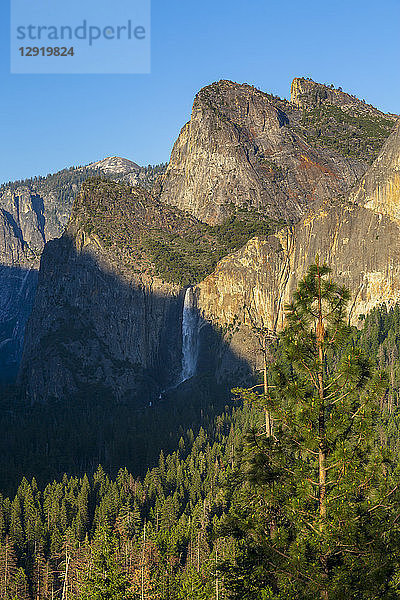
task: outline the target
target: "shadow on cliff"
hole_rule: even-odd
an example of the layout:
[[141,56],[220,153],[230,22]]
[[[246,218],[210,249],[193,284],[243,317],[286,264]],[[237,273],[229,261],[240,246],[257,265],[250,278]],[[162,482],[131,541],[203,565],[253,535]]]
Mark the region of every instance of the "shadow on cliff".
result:
[[[199,359],[195,376],[176,387],[182,366],[182,320],[184,289],[168,294],[155,290],[155,285],[146,285],[119,275],[111,267],[84,250],[79,252],[70,239],[65,237],[48,243],[43,254],[34,308],[26,329],[24,351],[17,387],[3,391],[0,421],[0,490],[11,492],[22,476],[34,476],[43,484],[65,472],[75,474],[93,471],[100,462],[112,474],[121,466],[126,466],[135,474],[140,474],[156,462],[160,451],[169,452],[176,449],[180,438],[196,433],[201,426],[211,432],[215,417],[231,405],[230,389],[251,379],[251,369],[225,345],[219,330],[199,319]],[[222,359],[231,366],[231,373],[224,381],[217,380],[218,365]]]
[[14,384],[22,355],[25,327],[33,306],[37,283],[37,271],[3,265],[0,265],[0,384]]

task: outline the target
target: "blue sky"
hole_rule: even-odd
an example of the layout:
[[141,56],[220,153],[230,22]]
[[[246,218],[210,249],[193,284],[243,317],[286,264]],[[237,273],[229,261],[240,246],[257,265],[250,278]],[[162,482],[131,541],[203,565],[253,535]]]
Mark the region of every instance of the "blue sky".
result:
[[194,95],[203,86],[215,80],[224,79],[251,83],[264,90],[288,97],[291,79],[296,76],[308,76],[319,82],[333,83],[386,111],[400,113],[400,1],[337,0],[333,3],[311,0],[296,1],[240,0],[152,0],[152,67],[149,75],[11,75],[9,71],[9,9],[6,1],[1,3],[0,34],[0,115],[1,123],[0,182],[53,172],[71,165],[84,164],[112,155],[119,155],[143,164],[167,161],[173,144],[181,128],[189,118]]

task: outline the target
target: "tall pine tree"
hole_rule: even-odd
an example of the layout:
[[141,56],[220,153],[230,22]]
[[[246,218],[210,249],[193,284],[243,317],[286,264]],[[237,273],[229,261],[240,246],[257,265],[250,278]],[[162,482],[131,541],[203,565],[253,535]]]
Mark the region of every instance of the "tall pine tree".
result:
[[[337,600],[348,597],[360,599],[385,598],[400,598],[396,569],[398,562],[398,526],[399,480],[395,464],[386,448],[381,446],[379,434],[379,402],[385,391],[386,381],[383,375],[373,373],[367,360],[357,348],[344,352],[350,331],[345,321],[349,296],[347,290],[331,281],[328,267],[319,265],[317,260],[300,283],[287,312],[286,326],[280,338],[280,364],[274,368],[274,385],[261,398],[274,423],[273,436],[252,432],[248,439],[247,452],[233,487],[233,504],[227,530],[237,538],[238,550],[237,560],[225,566],[225,577],[234,599]],[[241,391],[242,396],[252,401],[261,399],[254,391]]]

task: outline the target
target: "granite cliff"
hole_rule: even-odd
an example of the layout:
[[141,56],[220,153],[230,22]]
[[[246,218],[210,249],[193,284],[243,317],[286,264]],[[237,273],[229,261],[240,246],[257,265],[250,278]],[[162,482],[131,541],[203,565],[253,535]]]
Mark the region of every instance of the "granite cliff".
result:
[[21,356],[25,325],[31,311],[35,294],[40,258],[46,242],[61,235],[68,220],[74,199],[81,181],[82,176],[71,169],[54,176],[9,184],[0,188],[0,282],[1,289],[0,298],[0,379],[11,381],[15,376]]
[[[228,81],[220,81],[202,89],[195,98],[190,122],[184,126],[173,148],[169,164],[160,184],[160,200],[172,204],[211,224],[223,222],[235,207],[245,207],[264,211],[269,216],[295,223],[316,201],[345,194],[365,171],[375,148],[380,148],[393,127],[395,117],[367,107],[360,101],[354,98],[353,104],[346,105],[346,113],[335,105],[336,113],[326,116],[319,107],[323,101],[329,112],[328,101],[320,99],[323,95],[336,97],[330,88],[311,82],[318,93],[309,91],[310,82],[299,79],[292,83],[292,102],[272,96],[246,84],[241,85]],[[303,105],[313,108],[310,113],[303,109]],[[351,97],[337,91],[337,97]]]
[[[361,180],[349,193],[348,198],[322,200],[318,207],[311,208],[306,216],[292,227],[286,227],[268,238],[255,237],[242,249],[221,261],[214,272],[196,287],[197,306],[203,319],[220,327],[230,356],[234,353],[254,367],[260,358],[259,345],[254,331],[257,327],[277,333],[284,323],[284,308],[301,277],[317,255],[332,267],[333,276],[351,290],[352,298],[349,317],[351,323],[357,324],[359,317],[366,314],[374,307],[384,303],[390,307],[400,301],[400,178],[400,121],[396,125],[378,155]],[[321,90],[321,86],[305,80],[292,84],[292,99],[297,97],[305,105],[327,101],[349,107],[359,106],[360,100],[336,90]],[[223,378],[231,367],[226,359],[223,363],[218,377]],[[371,113],[377,110],[361,103],[364,111]]]
[[400,144],[400,121],[393,133],[388,139],[376,160],[350,195],[350,199],[357,204],[371,209],[377,213],[386,215],[399,223],[400,219],[400,154],[399,150]]
[[[223,340],[222,351],[225,346],[229,356],[236,355],[254,366],[261,358],[255,329],[265,329],[277,333],[284,323],[284,309],[296,287],[297,283],[318,254],[321,260],[330,265],[335,279],[349,288],[353,297],[349,316],[352,324],[357,324],[359,316],[367,313],[374,307],[383,303],[391,306],[400,301],[400,226],[388,218],[348,202],[338,201],[327,201],[292,228],[284,228],[276,234],[267,238],[255,237],[242,249],[221,261],[214,272],[194,289],[198,308],[203,319],[220,328]],[[233,367],[227,357],[222,363],[218,377],[224,379]]]
[[181,286],[163,280],[156,275],[147,244],[150,232],[158,239],[173,232],[174,237],[186,237],[197,226],[195,221],[168,207],[164,207],[144,189],[95,179],[86,181],[76,202],[66,230],[62,237],[47,244],[42,257],[38,290],[32,315],[27,328],[19,381],[29,398],[33,400],[62,398],[66,395],[97,389],[120,400],[157,397],[161,389],[176,378],[180,370],[181,326],[183,291]]

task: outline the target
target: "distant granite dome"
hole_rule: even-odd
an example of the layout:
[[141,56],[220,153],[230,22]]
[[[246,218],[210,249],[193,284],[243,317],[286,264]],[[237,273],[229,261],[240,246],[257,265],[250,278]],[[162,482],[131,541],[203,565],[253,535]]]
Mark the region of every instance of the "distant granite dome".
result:
[[116,156],[107,157],[99,161],[89,164],[88,168],[96,169],[105,174],[103,175],[109,176],[129,184],[130,185],[138,185],[138,176],[141,170],[141,167],[132,161],[128,160],[128,159]]
[[119,174],[125,174],[133,172],[137,172],[142,168],[132,161],[128,160],[128,159],[116,156],[111,157],[107,157],[99,161],[89,164],[87,167],[101,170],[106,174],[110,174],[114,175]]

